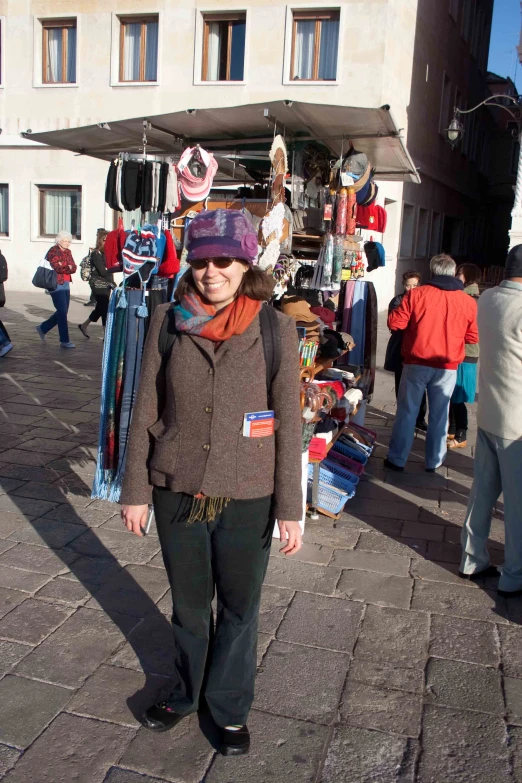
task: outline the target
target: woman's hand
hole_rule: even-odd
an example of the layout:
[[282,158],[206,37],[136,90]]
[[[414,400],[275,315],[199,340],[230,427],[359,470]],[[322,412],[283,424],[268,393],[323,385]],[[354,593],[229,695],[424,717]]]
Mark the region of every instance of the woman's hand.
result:
[[121,510],[121,516],[123,523],[129,531],[140,537],[144,536],[142,530],[146,526],[149,508],[147,504],[143,505],[122,505]]
[[296,554],[302,548],[302,536],[300,523],[296,521],[284,521],[278,520],[278,525],[280,533],[280,539],[281,543],[287,543],[284,547],[280,549],[280,552],[288,556]]

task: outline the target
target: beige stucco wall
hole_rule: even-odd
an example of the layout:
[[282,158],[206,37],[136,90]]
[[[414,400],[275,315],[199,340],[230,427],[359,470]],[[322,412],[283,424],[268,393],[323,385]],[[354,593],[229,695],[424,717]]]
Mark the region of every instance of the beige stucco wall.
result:
[[[107,164],[67,153],[15,146],[20,132],[50,130],[140,116],[151,116],[187,108],[234,105],[281,99],[373,107],[388,103],[397,122],[406,134],[416,20],[417,0],[339,0],[326,5],[342,10],[337,83],[331,84],[287,83],[290,40],[289,21],[292,8],[321,8],[327,4],[322,0],[283,4],[274,0],[229,0],[182,0],[115,0],[110,4],[97,0],[0,0],[0,16],[4,17],[4,77],[0,95],[0,182],[11,183],[11,236],[7,241],[0,236],[0,245],[10,262],[12,286],[30,288],[30,275],[45,244],[34,235],[35,183],[48,179],[50,184],[81,184],[83,208],[82,242],[72,248],[79,261],[101,224],[111,227],[111,218],[102,202]],[[247,10],[247,37],[244,84],[203,84],[199,83],[201,55],[201,14],[202,10]],[[117,14],[159,13],[160,25],[158,85],[151,86],[117,86]],[[76,16],[78,22],[77,85],[69,87],[40,86],[41,18]],[[382,308],[393,293],[398,234],[390,232],[385,241],[388,269],[375,279]],[[402,186],[391,183],[381,185],[380,202],[387,196],[401,202]]]

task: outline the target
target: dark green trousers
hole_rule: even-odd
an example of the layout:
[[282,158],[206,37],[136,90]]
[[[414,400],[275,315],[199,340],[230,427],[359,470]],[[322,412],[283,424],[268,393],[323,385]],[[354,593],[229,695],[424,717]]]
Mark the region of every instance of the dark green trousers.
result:
[[[181,714],[187,714],[198,710],[200,696],[204,696],[214,720],[218,726],[245,724],[253,701],[257,658],[257,633],[261,589],[267,568],[273,529],[270,519],[271,497],[248,500],[231,500],[215,521],[187,523],[192,497],[155,487],[153,497],[156,521],[165,565],[171,586],[173,605],[172,622],[175,642],[174,689],[168,700],[172,709]],[[217,612],[214,626],[211,605],[215,591],[217,595]]]

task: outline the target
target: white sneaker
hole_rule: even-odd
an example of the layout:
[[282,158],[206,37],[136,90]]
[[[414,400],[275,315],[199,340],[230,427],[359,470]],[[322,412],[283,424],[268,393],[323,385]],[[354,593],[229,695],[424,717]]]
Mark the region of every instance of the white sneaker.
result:
[[12,350],[13,346],[9,341],[0,351],[0,357],[1,357],[5,356],[8,352]]
[[76,348],[75,344],[69,341],[70,342],[64,343],[60,343],[60,346],[63,348],[72,349]]

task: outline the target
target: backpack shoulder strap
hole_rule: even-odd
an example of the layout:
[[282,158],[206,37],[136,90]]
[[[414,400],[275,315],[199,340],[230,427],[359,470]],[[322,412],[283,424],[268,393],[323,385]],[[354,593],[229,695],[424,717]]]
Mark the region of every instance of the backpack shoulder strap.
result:
[[174,312],[173,307],[170,307],[165,314],[158,338],[158,349],[164,363],[166,364],[170,357],[173,345],[177,336],[177,330],[175,324]]
[[268,397],[270,398],[271,385],[278,372],[281,361],[281,339],[280,326],[276,311],[271,305],[264,303],[261,308],[259,315],[261,332],[266,368],[266,378]]

